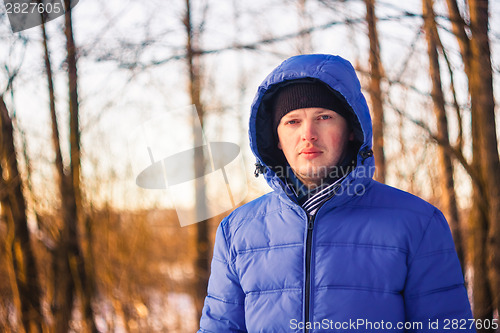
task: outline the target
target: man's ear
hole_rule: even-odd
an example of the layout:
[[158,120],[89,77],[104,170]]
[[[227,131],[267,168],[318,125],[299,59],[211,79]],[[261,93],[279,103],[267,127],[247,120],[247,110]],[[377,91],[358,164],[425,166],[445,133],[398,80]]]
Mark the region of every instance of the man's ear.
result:
[[354,132],[355,131],[351,131],[350,135],[349,136],[349,141],[353,141],[355,137]]
[[278,141],[277,147],[281,150],[282,150],[282,147],[280,142]]

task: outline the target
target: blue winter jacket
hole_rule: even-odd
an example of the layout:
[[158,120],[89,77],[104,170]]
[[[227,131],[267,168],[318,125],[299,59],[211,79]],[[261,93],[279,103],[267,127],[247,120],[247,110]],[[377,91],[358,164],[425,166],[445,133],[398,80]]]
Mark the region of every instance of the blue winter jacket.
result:
[[[199,333],[252,332],[475,332],[468,321],[472,316],[460,266],[447,222],[440,211],[428,203],[410,194],[373,181],[374,159],[371,153],[372,131],[369,111],[354,70],[349,62],[337,56],[327,55],[304,55],[287,59],[267,77],[260,87],[252,105],[249,131],[252,150],[258,161],[264,165],[264,176],[273,191],[237,209],[222,221],[217,231],[210,278]],[[362,144],[357,156],[357,166],[342,182],[335,196],[327,200],[312,219],[284,190],[282,181],[269,166],[273,162],[273,142],[269,115],[264,106],[266,97],[278,84],[297,79],[320,80],[344,97],[356,115],[362,130]]]

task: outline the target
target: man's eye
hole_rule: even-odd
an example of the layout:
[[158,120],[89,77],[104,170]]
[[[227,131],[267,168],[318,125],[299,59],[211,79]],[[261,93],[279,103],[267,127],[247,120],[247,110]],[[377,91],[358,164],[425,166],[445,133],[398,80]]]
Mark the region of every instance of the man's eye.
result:
[[285,124],[289,124],[292,125],[298,123],[296,120],[288,120],[290,121],[286,121]]
[[321,115],[319,118],[323,120],[326,120],[332,118],[330,115]]

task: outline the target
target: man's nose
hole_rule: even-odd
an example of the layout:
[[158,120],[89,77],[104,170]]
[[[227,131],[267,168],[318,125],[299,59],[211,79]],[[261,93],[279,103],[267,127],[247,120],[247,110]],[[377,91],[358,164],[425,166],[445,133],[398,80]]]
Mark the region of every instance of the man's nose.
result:
[[317,130],[313,122],[305,121],[304,123],[303,121],[302,132],[302,140],[305,141],[315,141],[318,139]]

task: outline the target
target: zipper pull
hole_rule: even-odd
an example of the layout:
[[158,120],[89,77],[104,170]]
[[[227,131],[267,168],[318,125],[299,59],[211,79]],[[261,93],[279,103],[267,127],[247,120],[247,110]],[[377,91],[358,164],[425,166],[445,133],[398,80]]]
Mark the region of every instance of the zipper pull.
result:
[[308,215],[308,230],[312,230],[314,227],[314,218],[312,216]]

